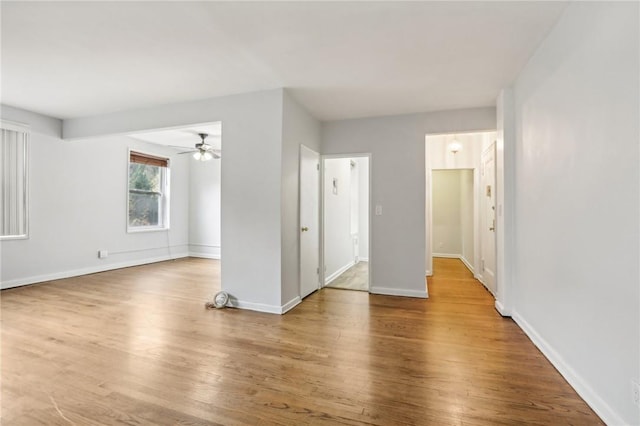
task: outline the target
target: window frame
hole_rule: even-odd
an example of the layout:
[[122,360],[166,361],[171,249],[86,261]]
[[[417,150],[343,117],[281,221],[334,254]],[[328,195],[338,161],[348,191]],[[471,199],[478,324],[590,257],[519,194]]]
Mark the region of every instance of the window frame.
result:
[[23,200],[24,222],[24,234],[8,235],[0,235],[0,241],[17,240],[24,240],[30,238],[30,174],[29,170],[30,160],[31,129],[29,125],[27,124],[5,120],[0,120],[0,129],[12,131],[20,133],[24,133],[25,137],[24,146],[22,170],[23,178],[23,192],[24,196]]
[[[127,152],[126,171],[127,169],[126,190],[126,212],[125,216],[126,222],[126,233],[141,233],[146,232],[169,231],[170,227],[170,158],[166,156],[148,152],[139,149],[129,148]],[[130,226],[129,205],[130,196],[129,177],[131,161],[131,153],[135,153],[143,156],[165,160],[167,164],[167,167],[158,166],[161,170],[160,178],[161,198],[158,215],[161,220],[161,224],[156,226]],[[156,191],[147,191],[156,193]]]

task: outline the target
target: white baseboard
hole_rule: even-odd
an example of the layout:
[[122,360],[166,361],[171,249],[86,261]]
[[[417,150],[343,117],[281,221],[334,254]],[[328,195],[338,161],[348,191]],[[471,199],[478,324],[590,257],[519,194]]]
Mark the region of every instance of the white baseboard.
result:
[[607,425],[622,425],[627,424],[594,390],[562,357],[529,323],[516,312],[512,312],[512,318],[531,340],[534,344],[553,365],[580,396],[596,413]]
[[8,281],[3,281],[0,286],[2,289],[6,289],[43,282],[67,278],[96,273],[117,269],[136,266],[187,257],[190,253],[184,252],[175,254],[160,256],[151,258],[131,260],[129,261],[99,265],[83,268],[35,276],[21,278]]
[[189,257],[199,258],[220,260],[222,256],[213,254],[208,254],[193,252],[190,251],[188,254]]
[[368,262],[369,260],[369,258],[361,257],[359,257],[358,260],[360,262]]
[[192,257],[204,258],[213,259],[221,259],[221,248],[220,246],[201,244],[189,244],[189,255]]
[[329,284],[339,276],[356,264],[352,261],[342,267],[335,272],[325,278],[325,286]]
[[290,310],[296,306],[301,302],[301,298],[297,295],[295,298],[281,306],[264,304],[260,303],[250,302],[239,300],[232,297],[230,299],[229,306],[236,308],[249,310],[266,313],[275,314],[283,314]]
[[471,264],[465,257],[461,255],[459,258],[469,270],[473,275],[474,273],[474,268]]
[[434,253],[433,252],[432,257],[443,258],[449,258],[460,259],[462,255],[456,254],[438,253]]
[[370,293],[375,294],[397,296],[409,297],[420,298],[429,298],[426,290],[422,291],[416,290],[403,289],[393,288],[387,288],[374,286],[370,288]]
[[501,316],[506,317],[511,317],[511,312],[507,310],[501,302],[496,299],[494,304],[495,308]]
[[291,300],[283,305],[281,308],[282,314],[283,314],[289,311],[299,304],[300,304],[302,300],[300,296],[297,296]]

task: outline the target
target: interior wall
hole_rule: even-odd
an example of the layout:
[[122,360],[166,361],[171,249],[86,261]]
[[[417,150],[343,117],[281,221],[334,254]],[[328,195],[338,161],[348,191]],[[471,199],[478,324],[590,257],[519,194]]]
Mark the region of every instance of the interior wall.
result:
[[323,154],[371,153],[371,204],[381,206],[382,214],[373,216],[370,224],[372,237],[371,270],[371,292],[377,293],[427,298],[425,279],[425,193],[425,134],[436,134],[457,131],[482,131],[495,129],[496,123],[495,107],[482,108],[325,122],[322,129],[322,144]]
[[221,120],[224,131],[224,162],[221,172],[221,246],[225,248],[221,261],[221,287],[232,296],[232,303],[238,307],[282,314],[286,308],[282,302],[283,282],[289,282],[297,256],[283,264],[283,253],[297,252],[297,212],[288,224],[284,235],[282,221],[297,209],[297,184],[290,181],[297,178],[298,146],[293,154],[291,139],[282,137],[284,130],[296,127],[291,123],[282,122],[286,97],[283,89],[263,91],[120,112],[105,115],[65,120],[63,124],[63,136],[67,141],[105,135],[134,133],[146,130],[189,126]]
[[189,252],[191,256],[207,258],[220,259],[221,255],[221,218],[220,214],[221,180],[221,159],[214,159],[205,162],[197,161],[186,155],[189,160]]
[[[30,151],[30,235],[28,239],[2,241],[2,257],[1,280],[4,288],[183,256],[188,255],[188,186],[189,182],[188,159],[177,155],[175,150],[121,136],[114,136],[95,139],[91,143],[62,141],[57,120],[9,107],[2,107],[2,119],[31,124]],[[170,231],[127,233],[128,148],[169,157],[171,174]],[[102,249],[109,252],[107,259],[98,259],[97,252]]]
[[326,268],[325,275],[325,286],[354,264],[351,219],[351,167],[349,158],[324,159],[324,192],[323,196],[324,204],[324,263]]
[[595,411],[609,424],[640,425],[640,409],[633,403],[631,382],[640,382],[640,276],[638,260],[640,256],[639,146],[640,84],[639,4],[635,2],[576,2],[568,5],[563,15],[517,79],[514,87],[516,126],[515,234],[516,239],[513,317]]
[[320,153],[320,123],[290,96],[285,89],[283,96],[282,139],[282,197],[281,202],[282,214],[281,218],[282,258],[282,272],[281,305],[287,309],[300,301],[300,233],[299,204],[299,174],[300,144],[304,145],[314,151]]
[[432,175],[432,213],[434,257],[449,257],[462,255],[462,225],[461,221],[462,217],[461,204],[462,199],[461,192],[461,175],[459,170],[433,170]]

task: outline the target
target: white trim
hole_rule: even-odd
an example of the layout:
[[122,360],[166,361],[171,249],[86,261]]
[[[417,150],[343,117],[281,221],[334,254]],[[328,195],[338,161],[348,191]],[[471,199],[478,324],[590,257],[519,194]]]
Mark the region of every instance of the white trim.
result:
[[152,258],[140,259],[103,265],[98,265],[90,267],[59,272],[35,276],[20,278],[8,281],[4,281],[0,283],[0,288],[5,289],[44,282],[79,276],[101,272],[135,266],[187,257],[190,255],[186,252],[181,252],[183,253],[160,256]]
[[325,281],[325,286],[329,284],[343,273],[355,265],[355,261],[350,261],[349,263],[339,269],[335,272],[328,276]]
[[283,305],[282,305],[281,309],[281,313],[283,314],[289,311],[299,304],[300,304],[302,300],[300,296],[296,296],[291,300]]
[[431,270],[425,270],[425,276],[429,277],[433,276],[433,274]]
[[264,304],[262,303],[249,302],[241,300],[236,299],[232,297],[228,305],[230,307],[249,310],[266,313],[274,314],[278,314],[282,315],[292,309],[296,306],[301,302],[301,298],[297,295],[295,298],[281,306]]
[[249,302],[244,301],[231,298],[228,305],[230,307],[255,311],[260,312],[275,314],[281,314],[282,307],[275,305],[271,305],[259,303]]
[[406,289],[390,288],[372,286],[370,289],[370,293],[375,294],[395,296],[411,297],[416,298],[421,298],[425,299],[428,298],[427,290],[422,291]]
[[495,302],[494,306],[495,308],[501,316],[506,317],[511,317],[511,312],[508,311],[502,303],[502,302],[496,299]]
[[475,274],[475,272],[473,267],[469,261],[462,255],[458,258],[462,261],[472,274]]
[[221,260],[221,255],[219,254],[215,254],[199,253],[190,251],[188,254],[189,257],[199,258],[206,259]]
[[461,257],[461,255],[457,254],[437,253],[433,253],[432,257],[445,258],[449,258],[460,259]]
[[18,122],[2,119],[0,119],[0,128],[6,130],[23,133],[30,133],[31,129],[29,124]]
[[579,395],[596,413],[607,425],[622,425],[627,424],[598,394],[562,357],[519,313],[514,311],[512,317],[515,322],[525,333],[534,344],[551,363]]
[[358,262],[369,262],[369,258],[359,257],[358,258]]
[[189,244],[189,256],[194,257],[200,258],[215,259],[221,259],[221,247],[218,245],[196,244]]

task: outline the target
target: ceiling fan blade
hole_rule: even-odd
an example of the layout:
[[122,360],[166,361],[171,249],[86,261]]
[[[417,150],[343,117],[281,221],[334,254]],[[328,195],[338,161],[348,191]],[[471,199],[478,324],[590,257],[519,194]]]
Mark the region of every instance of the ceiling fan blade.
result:
[[191,153],[198,152],[198,150],[189,150],[191,151],[186,151],[178,153],[178,155],[182,154],[186,154]]

